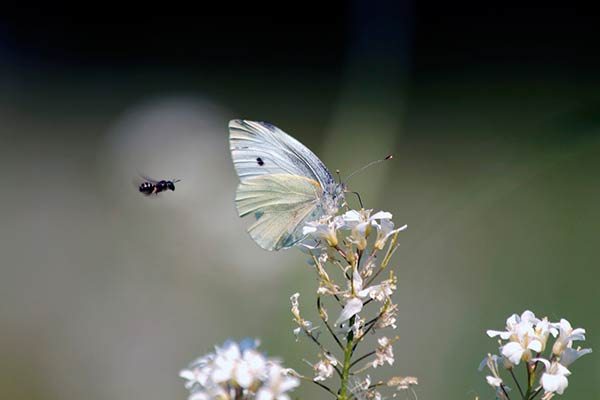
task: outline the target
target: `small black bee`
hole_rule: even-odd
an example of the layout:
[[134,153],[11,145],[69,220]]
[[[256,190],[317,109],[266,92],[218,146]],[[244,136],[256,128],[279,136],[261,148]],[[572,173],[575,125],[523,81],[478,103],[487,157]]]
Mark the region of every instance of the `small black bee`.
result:
[[157,194],[164,191],[169,190],[175,191],[175,183],[180,182],[180,179],[170,180],[164,180],[156,181],[146,177],[143,177],[146,181],[139,185],[139,191],[144,194],[148,196],[153,194]]

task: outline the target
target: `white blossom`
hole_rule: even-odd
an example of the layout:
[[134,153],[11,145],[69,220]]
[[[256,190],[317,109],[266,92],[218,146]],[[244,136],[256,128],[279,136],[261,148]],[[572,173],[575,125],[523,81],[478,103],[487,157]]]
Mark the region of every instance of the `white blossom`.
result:
[[[526,311],[520,315],[514,314],[506,320],[506,331],[486,331],[491,338],[497,336],[508,342],[501,345],[500,349],[503,357],[489,355],[485,361],[492,374],[486,377],[487,383],[496,388],[496,395],[500,398],[507,398],[505,391],[508,390],[498,372],[498,363],[502,362],[505,368],[512,371],[522,361],[530,362],[523,368],[532,368],[540,373],[531,375],[532,379],[528,384],[530,388],[540,387],[544,389],[544,394],[541,399],[548,400],[557,394],[563,394],[568,385],[568,376],[572,375],[567,367],[582,356],[591,353],[592,349],[573,348],[573,342],[585,340],[585,331],[582,327],[574,329],[566,319],[562,319],[557,323],[550,323],[547,318],[538,319],[531,311]],[[552,350],[548,358],[541,357],[551,336],[556,338],[552,346]],[[542,363],[545,371],[541,374],[542,367]],[[539,383],[534,382],[539,378]]]
[[545,393],[552,393],[563,394],[564,390],[568,387],[568,381],[567,377],[572,373],[564,366],[556,361],[551,362],[542,358],[538,358],[533,361],[538,361],[543,363],[545,367],[545,371],[542,375],[540,381],[544,389]]
[[[345,226],[351,230],[351,234],[348,240],[352,243],[360,250],[364,250],[367,246],[367,239],[373,228],[377,229],[381,227],[381,221],[392,219],[392,213],[380,211],[371,216],[370,214],[374,210],[362,210],[358,211],[354,210],[350,210],[342,216]],[[386,230],[390,225],[386,223]]]
[[528,361],[532,358],[531,350],[538,353],[542,350],[542,342],[536,338],[533,328],[526,324],[521,324],[517,330],[517,337],[512,341],[506,344],[502,348],[502,355],[508,359],[512,364],[517,365],[519,364],[521,360]]
[[414,386],[418,385],[418,380],[416,377],[408,376],[404,377],[398,376],[388,379],[387,386],[395,386],[398,391],[410,389],[413,385]]
[[286,373],[286,370],[276,364],[270,364],[268,370],[266,383],[259,389],[256,395],[256,400],[290,400],[290,396],[286,393],[300,385],[299,379]]
[[221,346],[215,347],[215,352],[202,357],[191,363],[189,367],[180,372],[180,376],[186,380],[185,386],[190,392],[189,400],[231,399],[241,391],[245,398],[257,390],[262,391],[262,399],[289,400],[285,393],[297,386],[297,378],[291,378],[291,381],[279,374],[283,369],[277,360],[267,358],[261,353],[256,350],[259,343],[257,340],[246,339],[239,342],[227,341]]
[[541,352],[544,346],[542,341],[546,331],[536,333],[533,325],[541,322],[531,311],[527,310],[520,316],[514,314],[507,319],[506,324],[506,331],[500,331],[488,330],[487,333],[490,337],[500,336],[501,339],[510,341],[503,346],[501,351],[503,356],[513,364],[518,365],[522,360],[529,361],[532,357],[532,351],[536,353]]
[[338,245],[337,230],[344,226],[344,221],[342,217],[338,216],[334,217],[330,216],[326,216],[318,220],[308,222],[303,228],[303,235],[308,235],[317,240],[324,240],[330,247],[334,247]]
[[569,321],[565,319],[561,319],[559,323],[555,323],[554,325],[559,331],[559,335],[554,345],[552,350],[554,355],[560,356],[567,347],[571,347],[573,341],[577,340],[581,341],[585,340],[585,335],[586,331],[582,328],[573,329]]
[[556,337],[558,333],[557,329],[551,324],[546,317],[541,320],[535,325],[534,332],[536,337],[542,344],[542,351],[544,351],[546,347],[547,341],[551,333],[552,337]]
[[380,329],[391,326],[393,330],[397,328],[396,323],[396,316],[398,312],[398,308],[397,304],[391,304],[386,307],[385,305],[381,308],[380,313],[381,315],[375,324],[375,328]]
[[574,349],[570,347],[566,347],[560,357],[560,363],[566,367],[570,365],[582,356],[593,352],[591,348],[582,349],[580,348]]
[[516,314],[511,315],[506,321],[506,331],[502,331],[488,330],[487,332],[488,336],[493,337],[500,336],[501,339],[506,340],[516,337],[517,333],[517,329],[524,324],[532,326],[540,320],[535,317],[533,312],[526,310],[520,316]]
[[[407,229],[407,225],[404,225],[400,228],[394,229],[394,224],[389,218],[381,219],[379,223],[377,223],[377,236],[374,244],[374,248],[380,250],[384,248],[388,238],[403,230]],[[391,219],[391,213],[390,216]]]
[[338,363],[337,359],[331,354],[325,353],[323,356],[313,367],[315,374],[314,381],[323,381],[331,377],[335,371],[335,367]]
[[495,388],[500,388],[504,381],[500,377],[498,367],[498,363],[503,358],[496,355],[489,354],[481,363],[479,367],[480,372],[486,365],[491,373],[491,375],[486,376],[486,380],[489,385]]
[[295,318],[299,319],[300,318],[299,303],[299,298],[300,294],[299,293],[295,293],[290,297],[290,301],[292,306],[291,311]]
[[382,337],[378,339],[378,345],[376,349],[375,358],[371,364],[373,368],[377,368],[379,366],[383,365],[387,362],[391,366],[394,362],[393,348],[392,346],[393,342],[386,337]]
[[357,314],[361,311],[363,307],[363,301],[359,298],[354,297],[347,301],[343,309],[335,323],[336,326],[348,320],[352,317]]
[[391,296],[396,288],[395,283],[391,280],[384,280],[379,284],[371,286],[358,292],[358,296],[363,298],[368,296],[372,299],[382,302]]

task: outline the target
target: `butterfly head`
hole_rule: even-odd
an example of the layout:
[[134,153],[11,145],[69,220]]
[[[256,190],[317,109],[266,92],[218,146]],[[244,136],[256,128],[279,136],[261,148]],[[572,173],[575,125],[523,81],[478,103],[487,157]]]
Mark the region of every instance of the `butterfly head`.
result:
[[338,210],[340,205],[343,203],[346,190],[346,185],[343,183],[331,182],[325,189],[323,198],[322,202],[322,206],[323,210],[326,215],[335,215]]

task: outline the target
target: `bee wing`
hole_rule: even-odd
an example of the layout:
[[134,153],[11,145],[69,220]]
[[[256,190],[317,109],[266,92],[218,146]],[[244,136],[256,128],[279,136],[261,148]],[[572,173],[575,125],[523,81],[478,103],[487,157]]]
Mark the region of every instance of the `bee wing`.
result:
[[[138,176],[145,181],[150,182],[154,184],[156,184],[160,181],[151,178],[143,174],[138,171]],[[140,184],[142,183],[144,182],[140,182]]]

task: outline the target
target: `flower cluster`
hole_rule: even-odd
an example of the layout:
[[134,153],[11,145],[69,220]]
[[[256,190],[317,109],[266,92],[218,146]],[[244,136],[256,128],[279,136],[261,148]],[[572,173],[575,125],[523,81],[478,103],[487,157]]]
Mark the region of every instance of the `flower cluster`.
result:
[[[378,336],[374,348],[364,350],[357,358],[358,349],[368,334],[377,334],[381,329],[396,329],[397,305],[393,303],[392,296],[397,287],[397,277],[392,269],[388,268],[391,258],[398,246],[398,236],[407,226],[395,227],[390,213],[363,209],[347,211],[341,215],[329,215],[306,224],[302,232],[308,237],[301,243],[301,249],[308,254],[318,280],[316,295],[317,310],[324,328],[320,329],[301,316],[298,292],[291,297],[293,319],[297,326],[294,330],[296,337],[307,337],[319,347],[318,360],[312,364],[313,381],[339,399],[382,399],[381,390],[386,387],[396,391],[412,389],[418,383],[415,377],[394,377],[386,381],[371,382],[369,375],[359,376],[370,369],[394,364],[393,344],[398,337]],[[325,329],[332,337],[337,348],[330,349],[325,347],[318,336]],[[329,388],[329,382],[336,374],[339,379],[339,390]],[[328,307],[336,309],[330,321]]]
[[299,380],[293,371],[282,367],[279,361],[267,358],[256,350],[259,344],[258,340],[246,339],[240,342],[228,341],[216,348],[214,353],[210,353],[194,361],[185,369],[180,372],[180,376],[187,381],[185,385],[190,392],[189,400],[202,400],[217,399],[221,400],[238,399],[273,400],[289,400],[287,393],[299,385]]
[[[533,312],[527,310],[520,315],[514,314],[507,319],[505,331],[487,330],[488,337],[499,337],[500,347],[500,355],[488,355],[481,364],[480,370],[487,366],[491,374],[486,377],[488,383],[496,389],[498,399],[510,399],[509,388],[500,375],[500,369],[507,370],[512,377],[522,399],[529,400],[533,399],[543,390],[543,400],[551,399],[555,394],[563,394],[568,385],[568,377],[571,373],[568,368],[576,359],[593,351],[591,349],[573,348],[574,341],[585,341],[585,329],[579,328],[574,329],[566,319],[562,319],[558,322],[552,323],[546,318],[538,319]],[[522,386],[514,372],[522,363],[526,371],[526,381]],[[549,347],[548,342],[550,337],[555,339],[553,345]],[[544,352],[549,353],[545,358]]]

